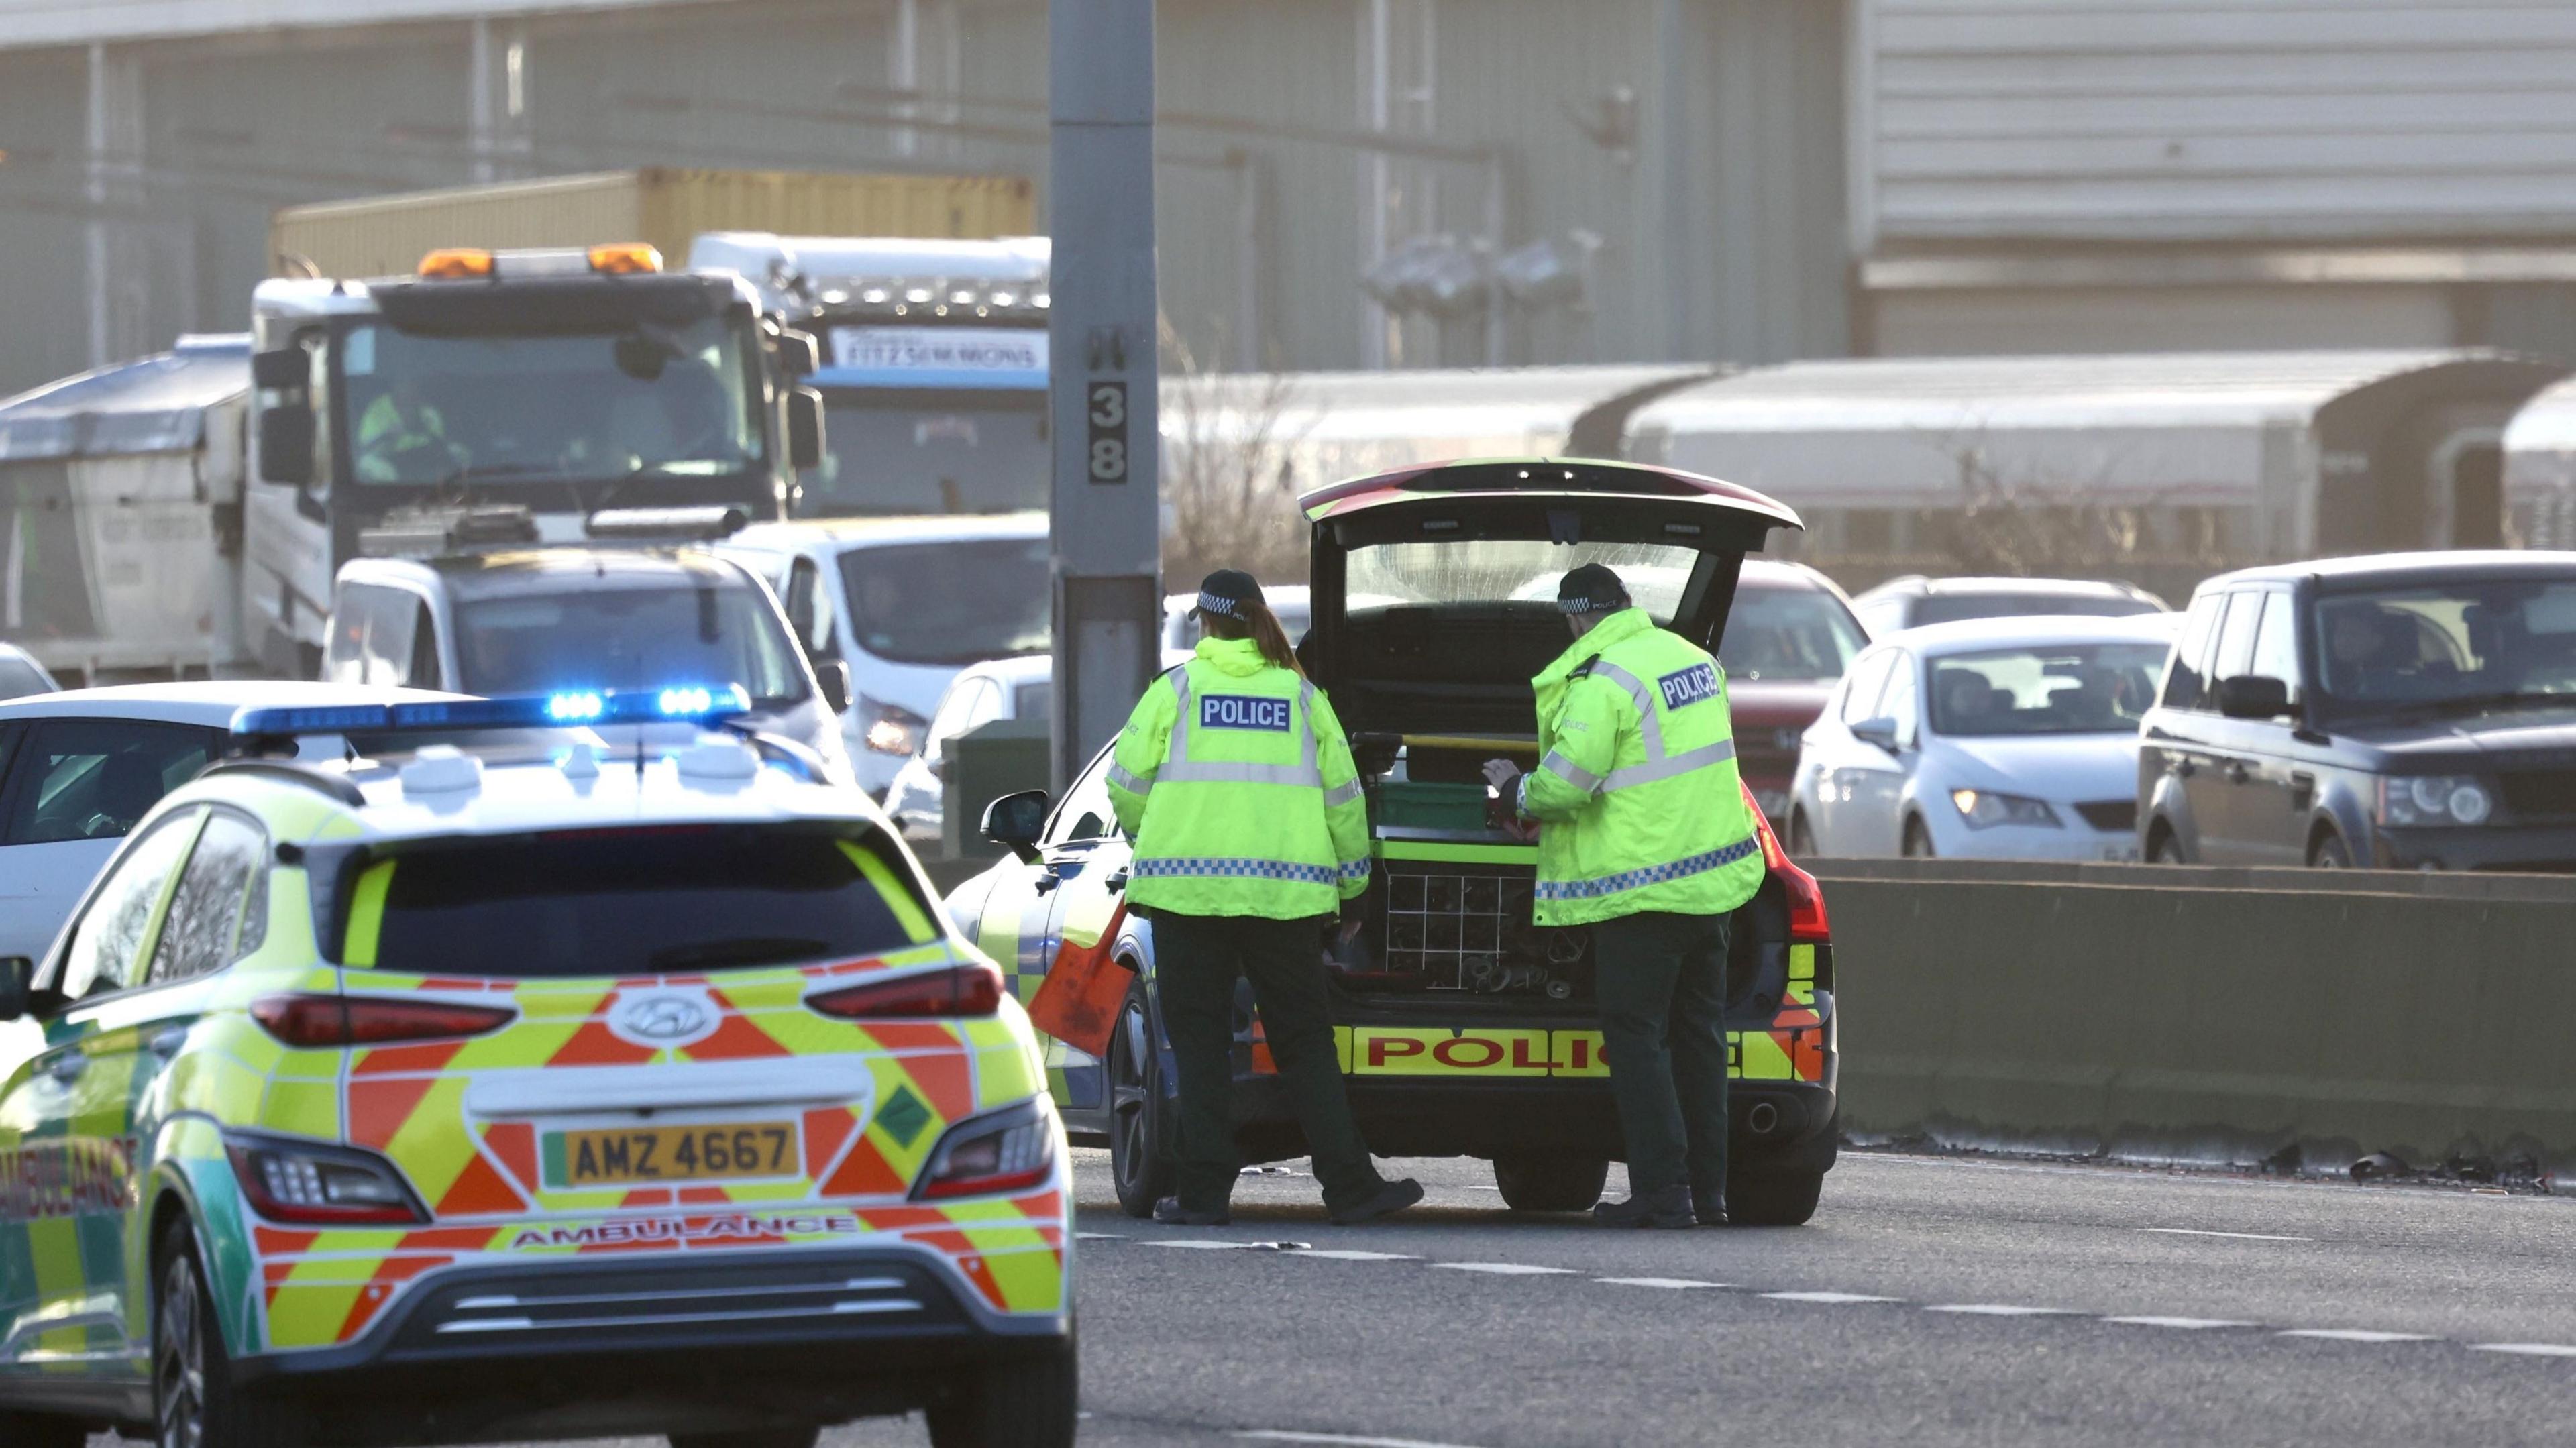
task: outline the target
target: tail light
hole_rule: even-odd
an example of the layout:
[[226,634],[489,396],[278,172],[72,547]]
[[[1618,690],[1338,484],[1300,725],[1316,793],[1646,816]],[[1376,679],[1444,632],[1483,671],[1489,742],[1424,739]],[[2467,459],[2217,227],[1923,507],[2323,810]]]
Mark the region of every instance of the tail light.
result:
[[496,1030],[515,1019],[515,1010],[434,1001],[312,994],[289,994],[263,997],[252,1003],[249,1014],[270,1034],[287,1045],[304,1048],[346,1047],[476,1036]]
[[270,1138],[226,1135],[227,1154],[245,1196],[262,1217],[278,1223],[321,1225],[385,1225],[425,1223],[429,1218],[392,1164],[370,1152]]
[[1739,781],[1745,805],[1754,821],[1768,870],[1783,886],[1789,916],[1790,940],[1795,943],[1821,943],[1831,941],[1830,925],[1820,885],[1813,876],[1787,858],[1771,826],[1751,794]]
[[823,992],[808,998],[807,1004],[821,1014],[846,1019],[991,1016],[998,1010],[1004,984],[998,970],[981,961]]
[[931,1200],[1025,1191],[1045,1185],[1054,1174],[1059,1127],[1049,1098],[1039,1097],[1029,1102],[960,1123],[944,1136],[913,1195]]

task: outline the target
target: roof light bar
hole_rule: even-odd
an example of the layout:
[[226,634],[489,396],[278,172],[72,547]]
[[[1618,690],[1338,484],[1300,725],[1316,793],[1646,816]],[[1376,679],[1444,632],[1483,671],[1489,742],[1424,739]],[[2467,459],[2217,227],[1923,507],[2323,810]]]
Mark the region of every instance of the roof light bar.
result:
[[568,690],[546,695],[374,705],[245,708],[236,714],[231,729],[236,736],[439,732],[681,722],[714,723],[750,712],[750,700],[740,685],[681,685],[644,691]]

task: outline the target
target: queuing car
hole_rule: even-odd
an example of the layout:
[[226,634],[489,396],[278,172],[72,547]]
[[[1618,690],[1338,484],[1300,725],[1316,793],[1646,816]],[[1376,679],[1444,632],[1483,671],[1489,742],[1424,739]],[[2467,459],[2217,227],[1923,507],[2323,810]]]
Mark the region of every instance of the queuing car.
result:
[[1725,675],[1740,774],[1768,819],[1786,820],[1803,732],[1819,718],[1829,694],[1869,639],[1839,588],[1817,570],[1800,564],[1748,559],[1743,568],[1718,651]]
[[1052,702],[1052,656],[1038,653],[985,662],[968,667],[953,679],[930,718],[922,752],[906,761],[885,794],[885,808],[909,841],[926,842],[943,838],[947,749],[957,737],[996,720],[1046,718]]
[[60,686],[48,670],[22,647],[0,642],[0,700],[58,691]]
[[[167,792],[190,779],[227,746],[229,726],[240,709],[256,705],[324,705],[439,696],[298,682],[198,681],[118,686],[54,693],[0,702],[0,957],[41,955],[85,888],[121,841]],[[316,753],[337,748],[318,740],[306,742]]]
[[2120,617],[2165,612],[2169,607],[2159,596],[2125,583],[2087,580],[2008,577],[1968,577],[1932,578],[1908,575],[1872,587],[1853,600],[1853,608],[1873,637],[1931,624],[1982,618],[2057,615]]
[[2576,872],[2576,552],[2459,552],[2367,556],[2245,570],[2207,580],[2196,593],[2159,701],[2145,717],[2135,787],[2142,850],[2155,862]]
[[[1706,648],[1717,642],[1742,556],[1797,516],[1751,489],[1667,469],[1585,460],[1457,463],[1409,469],[1325,487],[1300,499],[1314,530],[1312,624],[1300,656],[1351,734],[1372,822],[1371,883],[1353,907],[1362,928],[1332,953],[1326,993],[1356,1115],[1373,1148],[1384,1154],[1488,1158],[1505,1205],[1524,1211],[1590,1207],[1622,1147],[1601,1053],[1588,930],[1534,926],[1535,845],[1489,823],[1481,764],[1495,752],[1536,751],[1530,678],[1568,645],[1553,583],[1569,568],[1596,561],[1646,577],[1664,569],[1691,580],[1658,620]],[[1163,1038],[1152,926],[1118,910],[1132,855],[1109,806],[1104,750],[1055,802],[1035,791],[991,803],[985,832],[1014,853],[949,894],[948,909],[1031,997],[1063,950],[1107,951],[1136,972],[1103,1060],[1051,1043],[1049,1076],[1073,1133],[1108,1146],[1115,1193],[1125,1210],[1145,1215],[1172,1178],[1172,1067]],[[1809,1219],[1836,1154],[1836,1057],[1831,938],[1820,888],[1781,853],[1766,822],[1753,842],[1770,866],[1758,894],[1734,917],[1726,1015],[1736,1054],[1728,1212],[1737,1223],[1795,1224]],[[1238,1141],[1248,1161],[1279,1160],[1306,1152],[1251,1011],[1237,1029]]]
[[20,1224],[0,1232],[0,1424],[9,1448],[75,1448],[101,1425],[182,1448],[263,1448],[306,1441],[405,1444],[661,1432],[682,1448],[811,1447],[821,1424],[921,1409],[943,1448],[1070,1443],[1075,1412],[1066,1161],[1032,1033],[993,965],[947,926],[919,870],[870,803],[743,730],[738,688],[682,685],[641,693],[249,709],[231,723],[246,753],[312,734],[371,741],[360,759],[225,758],[148,810],[50,949],[0,967],[0,1209]]
[[819,666],[844,665],[851,682],[851,703],[842,720],[846,749],[860,787],[881,798],[906,760],[922,751],[939,698],[960,669],[980,661],[1047,652],[1051,645],[1052,590],[1046,514],[1025,512],[999,515],[819,520],[754,526],[728,538],[719,550],[759,572],[778,590],[796,635]]
[[848,704],[847,677],[832,663],[809,664],[766,584],[739,563],[703,548],[595,545],[464,549],[421,558],[365,557],[343,565],[337,577],[323,663],[324,678],[332,682],[436,688],[480,696],[522,695],[571,690],[636,690],[670,678],[725,678],[747,689],[758,728],[812,750],[835,779],[851,778],[838,715]]
[[1800,859],[1820,855],[2089,860],[2135,860],[2134,798],[2139,722],[2148,709],[2173,644],[2173,615],[2132,618],[2044,617],[1984,619],[1922,627],[1883,637],[1863,652],[1803,740],[1788,824],[1789,852]]

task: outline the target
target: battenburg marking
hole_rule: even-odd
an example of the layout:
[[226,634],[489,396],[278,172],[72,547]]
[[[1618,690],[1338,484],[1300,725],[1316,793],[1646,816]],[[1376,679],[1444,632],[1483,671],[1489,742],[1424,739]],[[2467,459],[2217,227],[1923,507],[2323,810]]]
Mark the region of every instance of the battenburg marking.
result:
[[1200,726],[1204,728],[1224,728],[1287,732],[1290,728],[1291,701],[1282,698],[1206,695],[1200,698]]
[[1704,662],[1659,678],[1658,683],[1666,709],[1678,709],[1718,697],[1720,690],[1718,674],[1713,664]]

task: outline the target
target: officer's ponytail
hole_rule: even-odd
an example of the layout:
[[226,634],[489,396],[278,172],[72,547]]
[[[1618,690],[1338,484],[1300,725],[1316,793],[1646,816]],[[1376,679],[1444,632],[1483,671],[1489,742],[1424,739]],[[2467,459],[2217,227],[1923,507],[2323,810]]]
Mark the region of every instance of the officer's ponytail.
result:
[[1209,636],[1226,639],[1251,638],[1266,662],[1304,677],[1302,667],[1279,619],[1260,599],[1245,599],[1235,604],[1242,614],[1240,618],[1210,613],[1203,616],[1203,627]]

